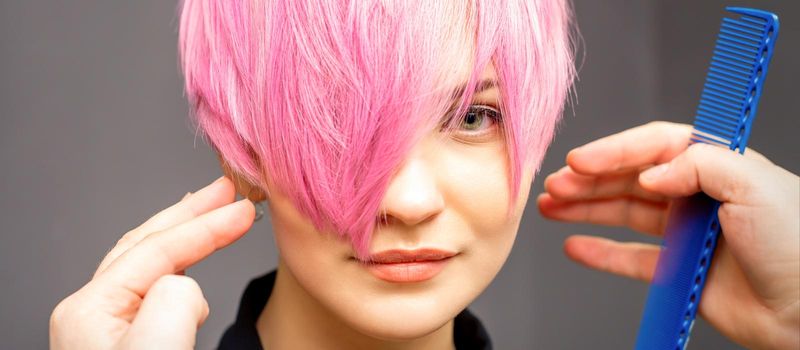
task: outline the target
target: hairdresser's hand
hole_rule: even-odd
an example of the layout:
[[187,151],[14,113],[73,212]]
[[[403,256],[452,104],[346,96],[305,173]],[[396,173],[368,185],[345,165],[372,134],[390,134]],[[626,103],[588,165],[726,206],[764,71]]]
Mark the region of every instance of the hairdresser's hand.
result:
[[50,320],[50,349],[190,349],[194,347],[196,332],[209,313],[208,305],[197,282],[181,273],[187,268],[243,236],[254,220],[254,206],[248,199],[232,203],[235,195],[233,183],[228,178],[222,178],[155,215],[142,225],[125,234],[100,264],[91,281],[58,304],[53,311]]
[[[558,220],[628,227],[647,234],[661,235],[664,229],[669,198],[689,195],[701,191],[722,202],[719,217],[723,233],[716,251],[699,309],[701,315],[726,336],[749,348],[768,349],[800,349],[800,182],[797,176],[772,163],[763,156],[748,149],[743,156],[730,151],[706,145],[687,146],[691,131],[691,126],[659,122],[655,122],[603,138],[571,151],[567,157],[567,166],[545,179],[545,192],[538,197],[538,206],[544,216]],[[569,257],[591,268],[646,281],[653,277],[659,246],[636,243],[624,243],[602,238],[576,235],[566,239],[564,250]]]

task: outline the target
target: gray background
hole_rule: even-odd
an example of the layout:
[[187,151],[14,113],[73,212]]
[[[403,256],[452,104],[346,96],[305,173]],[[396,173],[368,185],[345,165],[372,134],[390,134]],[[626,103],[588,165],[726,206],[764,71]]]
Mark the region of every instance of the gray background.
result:
[[[122,234],[176,200],[221,175],[214,155],[189,128],[177,58],[175,2],[168,1],[8,1],[0,2],[0,209],[0,221],[4,231],[0,238],[0,335],[5,349],[46,348],[48,315],[57,302],[87,282],[99,261]],[[586,52],[577,87],[578,103],[571,108],[542,168],[543,175],[560,168],[567,150],[593,139],[656,119],[691,122],[725,1],[601,1],[579,0],[575,5]],[[627,240],[643,238],[623,229],[563,224],[544,220],[530,201],[511,258],[492,285],[473,305],[500,349],[616,349],[633,347],[647,285],[585,269],[563,257],[562,241],[570,233],[591,233]],[[798,123],[795,92],[798,77],[800,9],[796,1],[768,2],[736,2],[774,10],[782,16],[781,34],[750,145],[797,174],[800,169],[796,159]],[[198,336],[198,348],[212,348],[234,316],[239,296],[249,279],[274,267],[277,259],[267,219],[258,222],[246,237],[188,271],[202,286],[213,311]],[[737,348],[701,321],[693,334],[691,349]],[[542,189],[540,176],[532,189],[532,200]]]

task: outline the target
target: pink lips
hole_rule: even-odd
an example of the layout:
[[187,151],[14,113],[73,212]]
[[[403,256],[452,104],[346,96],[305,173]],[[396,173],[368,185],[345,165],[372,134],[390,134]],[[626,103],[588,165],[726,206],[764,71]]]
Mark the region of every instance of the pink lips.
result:
[[456,253],[435,249],[400,250],[396,249],[384,251],[370,255],[369,260],[362,263],[365,268],[376,277],[388,282],[401,283],[421,282],[435,277],[446,265]]

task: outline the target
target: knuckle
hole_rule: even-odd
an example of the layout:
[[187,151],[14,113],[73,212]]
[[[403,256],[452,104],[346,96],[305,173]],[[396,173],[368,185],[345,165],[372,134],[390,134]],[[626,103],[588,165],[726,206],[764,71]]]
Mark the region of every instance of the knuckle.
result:
[[202,324],[209,314],[210,310],[207,302],[197,281],[190,277],[183,275],[165,275],[158,279],[151,289],[156,294],[160,294],[166,298],[172,300],[178,300],[197,312],[199,321]]
[[68,298],[59,302],[54,308],[50,316],[49,323],[51,329],[55,328],[62,324],[65,318],[68,313]]
[[657,121],[651,121],[641,126],[641,130],[642,134],[649,138],[654,136],[663,134],[670,129],[669,123],[665,121],[655,120]]
[[698,152],[705,152],[705,149],[710,146],[710,145],[703,143],[694,143],[688,147],[687,152],[692,155],[695,156],[699,154]]
[[[218,242],[219,236],[215,234],[215,230],[214,223],[204,220],[199,222],[197,226],[198,237],[202,237],[207,240],[216,247],[220,247],[220,242]],[[234,220],[229,217],[225,217],[221,223],[222,227],[229,227],[236,224]]]
[[134,238],[137,234],[137,229],[132,229],[134,230],[129,231],[117,240],[116,245],[117,246],[126,246],[132,244],[134,240]]
[[115,246],[122,246],[127,245],[130,241],[130,233],[131,232],[127,233],[117,240]]
[[703,143],[695,143],[688,147],[686,151],[686,156],[690,161],[695,162],[699,161],[701,159],[706,156],[713,146]]
[[193,295],[202,294],[199,284],[192,278],[184,275],[180,275],[168,274],[170,275],[165,275],[159,278],[150,290],[154,290],[158,293],[165,293],[185,295]]
[[651,129],[656,132],[666,132],[677,131],[684,132],[692,128],[689,124],[676,123],[667,121],[659,120],[654,120],[656,121],[651,121],[644,125],[649,129]]
[[722,198],[728,201],[738,201],[744,198],[750,191],[751,186],[747,181],[739,178],[734,177],[728,180],[722,188]]
[[86,298],[78,291],[61,300],[53,309],[50,315],[49,324],[51,330],[58,330],[60,326],[68,325],[82,319],[89,308],[85,307],[85,302],[81,301]]
[[201,307],[201,311],[199,323],[201,325],[205,322],[208,317],[210,313],[210,308],[208,302],[205,298],[201,298],[201,302],[202,306]]
[[767,167],[763,167],[753,168],[731,177],[728,182],[726,188],[726,194],[730,200],[757,206],[769,206],[774,204],[776,198],[781,198],[781,194],[786,192],[773,185],[778,182],[772,182],[769,175],[772,165],[767,164]]
[[659,129],[667,128],[672,123],[660,120],[655,120],[647,123],[644,125],[650,128]]

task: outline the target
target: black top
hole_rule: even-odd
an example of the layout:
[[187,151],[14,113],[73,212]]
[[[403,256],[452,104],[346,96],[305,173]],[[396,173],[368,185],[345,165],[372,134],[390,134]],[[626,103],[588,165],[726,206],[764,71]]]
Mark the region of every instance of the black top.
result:
[[[243,294],[235,322],[225,331],[217,349],[225,350],[230,349],[254,349],[263,350],[256,328],[256,321],[265,306],[274,286],[276,275],[275,270],[250,281]],[[457,350],[491,350],[492,346],[488,334],[480,321],[472,313],[465,309],[457,315],[454,321],[454,343]]]

